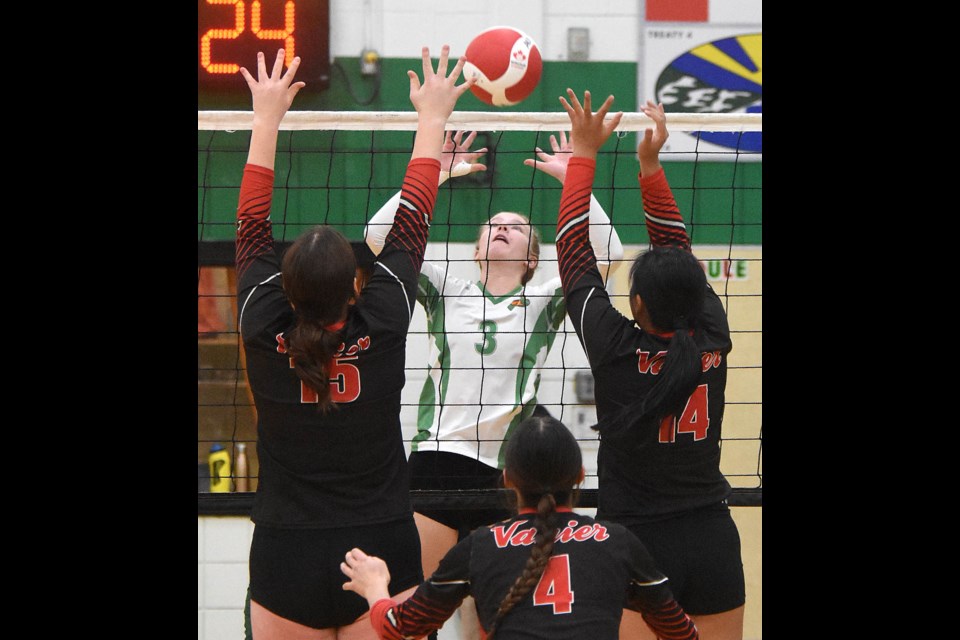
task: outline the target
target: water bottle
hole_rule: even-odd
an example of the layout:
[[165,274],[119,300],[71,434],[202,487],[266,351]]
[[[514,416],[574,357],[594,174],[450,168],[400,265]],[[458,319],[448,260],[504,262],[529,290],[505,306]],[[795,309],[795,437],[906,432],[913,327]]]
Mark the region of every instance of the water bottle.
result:
[[245,492],[249,491],[249,471],[246,450],[246,443],[236,443],[235,474],[236,478],[235,485],[235,491],[240,492]]
[[208,459],[210,471],[210,492],[231,492],[231,474],[230,455],[228,450],[219,443],[215,443],[211,447]]

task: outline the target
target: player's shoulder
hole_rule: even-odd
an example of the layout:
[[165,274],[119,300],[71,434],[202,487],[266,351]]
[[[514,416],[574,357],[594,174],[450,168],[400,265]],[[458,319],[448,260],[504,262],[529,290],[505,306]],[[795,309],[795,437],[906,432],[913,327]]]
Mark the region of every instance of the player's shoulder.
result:
[[473,281],[458,277],[449,273],[446,264],[439,262],[429,261],[425,260],[421,265],[420,278],[421,286],[432,286],[438,289],[442,287],[445,295],[449,295],[451,286],[455,292],[466,290],[473,288],[477,290],[477,286]]
[[526,292],[535,292],[541,295],[552,295],[558,292],[562,295],[562,282],[558,274],[538,283],[528,283],[525,287]]

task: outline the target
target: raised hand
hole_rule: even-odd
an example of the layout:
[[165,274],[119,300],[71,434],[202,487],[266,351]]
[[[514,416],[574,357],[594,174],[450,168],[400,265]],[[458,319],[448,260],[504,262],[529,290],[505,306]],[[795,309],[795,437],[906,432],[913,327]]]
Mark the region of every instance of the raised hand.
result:
[[447,74],[449,46],[443,44],[436,72],[434,71],[428,48],[422,47],[423,82],[421,82],[415,72],[411,70],[407,72],[410,79],[410,99],[418,113],[422,116],[441,118],[445,121],[452,112],[458,98],[475,83],[476,79],[472,78],[458,86],[456,84],[465,63],[465,57],[460,57],[449,76]]
[[475,83],[476,79],[472,78],[458,86],[456,82],[465,63],[465,57],[460,57],[449,76],[447,74],[449,46],[443,45],[436,72],[434,71],[427,46],[422,48],[423,82],[413,70],[407,71],[410,82],[410,99],[418,113],[418,126],[411,158],[432,158],[440,161],[444,139],[444,130],[446,123],[459,97]]
[[655,104],[652,100],[647,100],[645,105],[640,105],[640,110],[654,121],[656,129],[646,128],[644,134],[638,145],[637,155],[641,165],[641,175],[650,175],[660,169],[659,154],[669,135],[666,125],[666,118],[662,104]]
[[584,91],[584,100],[582,105],[573,90],[568,88],[567,92],[570,102],[563,97],[559,98],[561,104],[567,112],[572,124],[571,141],[574,147],[572,157],[582,157],[595,159],[599,149],[618,125],[622,117],[622,112],[616,112],[608,122],[604,120],[615,98],[610,94],[595,114],[591,110],[591,95],[589,91]]
[[246,81],[252,95],[254,114],[250,144],[247,159],[248,163],[258,165],[272,170],[275,164],[276,146],[280,123],[290,107],[295,96],[305,85],[303,81],[295,82],[293,80],[300,63],[300,57],[294,57],[287,71],[283,74],[284,50],[280,49],[277,53],[271,74],[267,73],[265,57],[262,52],[258,52],[258,76],[255,80],[246,68],[241,67],[240,72]]
[[568,142],[565,131],[559,131],[559,144],[557,137],[551,134],[549,140],[553,151],[553,155],[546,153],[541,148],[536,147],[537,160],[531,159],[524,160],[524,164],[539,170],[557,179],[562,183],[565,178],[567,166],[573,151],[572,137]]
[[485,147],[471,152],[470,147],[476,138],[477,132],[470,132],[465,140],[462,139],[464,131],[452,132],[447,130],[442,149],[441,170],[447,172],[455,178],[470,173],[487,170],[487,166],[475,161],[489,150]]
[[264,53],[259,52],[257,57],[258,69],[258,76],[255,80],[246,68],[241,67],[240,72],[246,81],[252,95],[255,121],[259,119],[265,124],[279,124],[291,105],[295,96],[305,85],[303,81],[292,82],[301,61],[300,57],[294,57],[287,71],[283,74],[284,50],[280,49],[277,53],[271,74],[267,73]]

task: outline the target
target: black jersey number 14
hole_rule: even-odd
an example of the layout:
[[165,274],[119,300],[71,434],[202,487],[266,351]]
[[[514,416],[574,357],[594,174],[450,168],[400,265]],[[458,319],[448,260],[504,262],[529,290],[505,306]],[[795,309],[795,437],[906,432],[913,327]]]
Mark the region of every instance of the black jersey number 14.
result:
[[679,419],[672,415],[666,416],[661,423],[659,433],[659,443],[674,443],[678,433],[692,433],[695,441],[706,439],[710,421],[708,406],[708,384],[701,384],[694,391],[688,399]]

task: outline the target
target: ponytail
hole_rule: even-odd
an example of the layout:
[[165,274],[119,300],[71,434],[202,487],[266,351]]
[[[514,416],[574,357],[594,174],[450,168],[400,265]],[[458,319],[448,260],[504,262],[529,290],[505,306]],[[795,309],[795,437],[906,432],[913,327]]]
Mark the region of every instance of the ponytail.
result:
[[296,322],[293,328],[285,332],[286,350],[292,359],[296,375],[318,395],[318,409],[324,413],[332,406],[329,379],[331,361],[342,341],[343,320],[348,310],[348,305],[354,294],[354,282],[357,266],[355,255],[350,244],[340,232],[329,226],[318,226],[299,237],[287,251],[282,260],[283,285],[288,299],[296,312]]
[[656,425],[668,416],[680,414],[699,381],[701,372],[701,358],[699,347],[691,334],[696,330],[702,311],[707,286],[705,274],[697,259],[688,250],[678,247],[656,247],[638,256],[631,269],[631,297],[639,295],[653,325],[660,330],[673,331],[663,363],[649,391],[624,407],[605,425],[605,435],[628,435],[636,429]]
[[302,316],[298,316],[297,322],[293,329],[286,333],[286,349],[293,362],[295,372],[302,381],[318,395],[318,409],[322,412],[327,412],[332,405],[330,387],[330,364],[341,343],[341,330],[332,331],[327,328],[308,320]]

